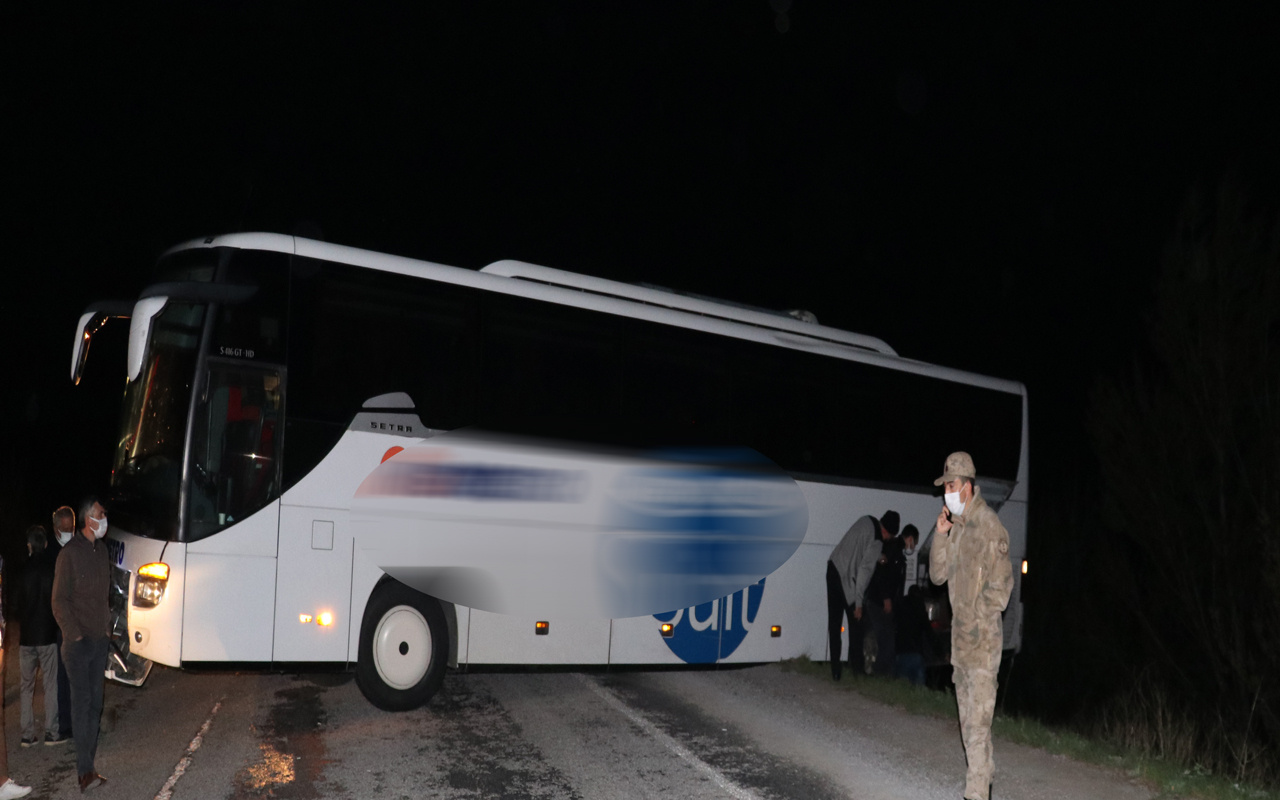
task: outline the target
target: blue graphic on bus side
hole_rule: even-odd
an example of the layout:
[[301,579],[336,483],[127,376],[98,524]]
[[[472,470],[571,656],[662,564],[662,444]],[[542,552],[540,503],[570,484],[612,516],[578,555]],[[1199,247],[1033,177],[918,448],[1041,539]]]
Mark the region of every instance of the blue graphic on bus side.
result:
[[110,559],[115,566],[120,567],[123,565],[125,544],[117,540],[107,539],[105,541]]
[[[730,601],[722,594],[750,585],[771,573],[793,556],[807,529],[808,512],[802,492],[790,478],[753,451],[725,450],[714,463],[704,451],[663,451],[662,456],[674,462],[676,455],[688,458],[688,464],[639,467],[620,474],[610,487],[605,522],[615,532],[604,539],[596,555],[608,597],[621,608],[703,608],[718,596],[726,606]],[[701,615],[689,624],[702,625]],[[728,630],[742,630],[739,623]]]
[[761,605],[766,579],[762,578],[758,582],[730,595],[686,609],[654,615],[655,619],[663,623],[674,623],[673,636],[662,638],[672,652],[683,661],[690,664],[713,663],[733,654],[753,628]]

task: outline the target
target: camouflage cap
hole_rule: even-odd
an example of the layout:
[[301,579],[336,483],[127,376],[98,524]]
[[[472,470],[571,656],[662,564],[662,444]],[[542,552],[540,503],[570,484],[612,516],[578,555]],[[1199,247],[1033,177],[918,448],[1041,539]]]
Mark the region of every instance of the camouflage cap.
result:
[[972,458],[967,452],[960,451],[950,454],[946,459],[943,475],[934,481],[934,486],[940,486],[948,481],[966,478],[971,480],[976,479],[976,472]]

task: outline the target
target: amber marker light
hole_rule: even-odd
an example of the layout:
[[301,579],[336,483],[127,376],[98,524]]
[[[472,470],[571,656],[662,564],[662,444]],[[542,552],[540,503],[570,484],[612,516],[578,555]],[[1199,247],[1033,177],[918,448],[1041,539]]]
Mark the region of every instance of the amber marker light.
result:
[[780,638],[782,629],[780,625],[773,625],[770,629],[770,634],[772,638]]
[[169,576],[169,569],[168,565],[162,562],[155,562],[146,564],[139,568],[138,575],[163,581],[167,580]]
[[138,569],[133,596],[133,606],[140,608],[153,608],[159,605],[164,597],[169,575],[169,566],[162,562],[153,562],[143,565]]
[[306,614],[300,614],[299,619],[300,623],[305,624],[309,624],[313,619],[312,615]]
[[1021,573],[1024,575],[1028,574],[1028,560],[1024,559],[1021,564]]
[[549,632],[549,623],[546,621],[537,621],[535,624],[535,631],[536,635],[547,635]]
[[332,625],[333,621],[333,615],[329,612],[321,612],[317,618],[317,624],[326,627]]
[[662,636],[668,638],[672,637],[674,633],[674,626],[670,623],[662,623],[660,626],[660,631]]

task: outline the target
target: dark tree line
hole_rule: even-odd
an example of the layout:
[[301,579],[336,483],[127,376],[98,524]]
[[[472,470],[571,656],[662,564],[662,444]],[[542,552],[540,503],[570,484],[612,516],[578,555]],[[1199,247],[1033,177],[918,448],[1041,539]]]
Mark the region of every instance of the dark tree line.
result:
[[1192,193],[1162,260],[1153,308],[1147,321],[1148,341],[1126,374],[1100,382],[1092,396],[1088,424],[1101,471],[1101,531],[1092,563],[1100,604],[1093,610],[1098,651],[1116,671],[1122,687],[1092,719],[1107,734],[1152,753],[1181,758],[1224,775],[1270,783],[1280,779],[1280,215],[1277,204],[1229,178],[1212,190]]

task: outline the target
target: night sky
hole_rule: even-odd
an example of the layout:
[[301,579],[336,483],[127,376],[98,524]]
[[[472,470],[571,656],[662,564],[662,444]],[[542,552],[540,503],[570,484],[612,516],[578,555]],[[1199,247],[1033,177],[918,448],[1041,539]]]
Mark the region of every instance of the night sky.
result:
[[191,237],[242,230],[319,231],[329,241],[467,267],[512,258],[614,279],[649,282],[773,308],[808,308],[825,324],[879,336],[905,356],[1024,381],[1031,391],[1034,490],[1050,494],[1059,469],[1089,470],[1081,420],[1088,390],[1099,374],[1121,370],[1138,344],[1161,254],[1188,191],[1234,170],[1248,179],[1277,176],[1278,17],[1275,4],[1122,7],[1043,2],[982,11],[968,3],[620,2],[587,3],[410,3],[382,12],[351,3],[343,12],[221,3],[126,17],[117,3],[94,11],[5,6],[0,13],[0,116],[4,127],[6,376],[3,539],[105,480],[123,376],[123,339],[104,342],[83,385],[73,393],[67,377],[75,319],[91,299],[135,297],[159,252]]

